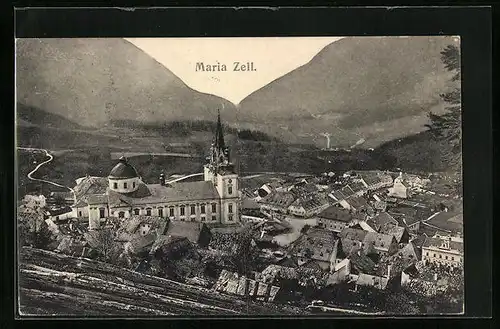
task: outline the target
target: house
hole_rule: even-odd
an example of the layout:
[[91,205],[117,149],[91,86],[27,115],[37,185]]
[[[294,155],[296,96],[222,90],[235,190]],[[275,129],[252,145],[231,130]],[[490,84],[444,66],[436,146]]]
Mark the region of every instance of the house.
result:
[[286,214],[288,211],[288,207],[296,200],[293,194],[289,192],[283,192],[275,191],[265,197],[259,201],[261,212],[268,214],[275,212]]
[[71,218],[74,218],[72,208],[68,206],[59,208],[53,209],[51,209],[47,210],[46,214],[48,218],[55,222]]
[[393,227],[398,226],[398,221],[388,213],[386,212],[382,212],[377,215],[372,218],[371,218],[366,221],[368,225],[378,232],[384,227]]
[[209,228],[204,223],[192,222],[181,222],[173,221],[168,224],[168,228],[164,234],[169,237],[183,237],[187,238],[190,242],[202,248],[206,248],[210,242],[211,238],[211,233]]
[[350,280],[355,283],[355,290],[359,286],[371,286],[382,290],[387,287],[391,274],[391,266],[379,265],[374,262],[367,256],[360,251],[358,251],[349,256],[351,270],[349,274]]
[[426,264],[433,264],[446,265],[452,267],[463,267],[463,259],[464,253],[463,242],[452,241],[451,237],[427,237],[422,247],[422,261]]
[[416,234],[419,232],[422,221],[428,219],[430,213],[430,209],[426,209],[410,207],[399,207],[392,208],[387,212],[398,222],[398,226],[402,226],[406,227],[411,234]]
[[389,190],[388,196],[393,197],[405,199],[410,197],[411,195],[410,189],[408,185],[407,187],[403,180],[402,173],[400,173],[400,176],[395,179],[393,185]]
[[318,196],[313,196],[303,197],[296,199],[288,208],[289,213],[296,216],[305,218],[309,218],[319,213],[329,207],[329,203],[327,199],[321,195],[316,195]]
[[392,185],[393,184],[393,180],[391,176],[387,174],[379,173],[375,173],[377,174],[364,174],[361,176],[361,180],[364,184],[365,186],[368,191],[373,191],[388,187]]
[[348,185],[353,192],[354,192],[354,196],[358,196],[359,197],[364,195],[367,191],[367,190],[366,186],[362,180],[363,179],[359,179],[353,181]]
[[355,196],[353,196],[340,202],[340,205],[346,209],[356,213],[361,213],[366,214],[370,216],[374,214],[374,210],[363,197]]
[[348,211],[340,207],[336,206],[331,206],[318,214],[317,223],[320,228],[324,228],[331,231],[336,232],[340,232],[351,224],[353,220],[352,214]]
[[267,283],[250,279],[245,276],[241,276],[237,273],[230,272],[223,269],[217,281],[212,288],[216,291],[245,297],[247,296],[253,299],[269,302],[273,301],[280,288]]
[[398,244],[405,244],[409,243],[410,235],[408,231],[405,227],[388,225],[383,225],[379,231],[379,233],[381,233],[394,236]]
[[332,285],[344,282],[348,279],[351,272],[351,263],[350,259],[346,258],[337,264],[336,264],[333,270],[333,273],[330,274],[327,281],[327,285]]
[[398,251],[398,244],[396,240],[393,236],[375,232],[371,232],[353,228],[346,228],[339,233],[341,239],[343,250],[345,254],[349,255],[360,250],[365,254],[377,254],[381,256],[391,255]]
[[345,258],[340,240],[333,232],[318,228],[310,228],[306,234],[302,235],[295,241],[290,246],[289,254],[296,259],[299,266],[313,266],[324,271],[332,271],[335,265],[343,259]]

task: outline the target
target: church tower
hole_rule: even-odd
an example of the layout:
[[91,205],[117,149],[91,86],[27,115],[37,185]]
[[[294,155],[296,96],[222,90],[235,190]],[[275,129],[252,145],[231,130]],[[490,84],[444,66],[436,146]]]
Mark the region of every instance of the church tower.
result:
[[212,181],[218,192],[220,197],[220,222],[226,224],[235,223],[239,221],[239,210],[240,206],[238,174],[235,172],[233,163],[231,161],[229,148],[225,144],[223,131],[219,111],[215,135],[210,149],[210,153],[207,159],[207,163],[204,167],[204,181]]

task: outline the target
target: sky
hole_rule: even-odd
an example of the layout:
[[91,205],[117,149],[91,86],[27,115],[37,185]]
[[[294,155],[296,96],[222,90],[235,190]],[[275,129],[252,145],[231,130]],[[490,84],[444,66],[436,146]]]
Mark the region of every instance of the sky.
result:
[[[326,46],[342,38],[340,37],[268,37],[266,38],[125,38],[130,42],[141,49],[167,68],[181,79],[190,87],[200,92],[211,94],[222,97],[237,105],[248,95],[280,77],[307,63]],[[226,65],[226,71],[196,71],[197,63],[215,65],[222,69],[222,64]],[[241,69],[243,64],[255,70],[249,71],[234,71],[236,61]],[[253,66],[249,66],[245,63],[253,63]]]

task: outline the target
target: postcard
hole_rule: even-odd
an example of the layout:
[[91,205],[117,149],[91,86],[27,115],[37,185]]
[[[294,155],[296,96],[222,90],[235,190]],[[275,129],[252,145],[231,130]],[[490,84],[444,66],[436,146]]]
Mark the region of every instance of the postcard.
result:
[[23,316],[85,317],[296,316],[387,316],[464,314],[464,246],[462,172],[460,36],[424,36],[124,38],[16,38],[16,137],[17,155],[18,311]]

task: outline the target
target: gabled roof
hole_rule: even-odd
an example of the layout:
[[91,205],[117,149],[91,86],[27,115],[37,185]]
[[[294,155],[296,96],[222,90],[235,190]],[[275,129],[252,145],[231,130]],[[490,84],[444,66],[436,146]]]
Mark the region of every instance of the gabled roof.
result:
[[290,250],[290,254],[300,257],[323,261],[329,261],[330,257],[332,253],[338,245],[339,240],[333,232],[317,228],[310,228],[307,233],[299,237],[296,241],[292,243]]
[[93,205],[108,204],[108,196],[105,194],[94,194],[92,195],[87,195],[85,198],[86,201],[88,205]]
[[398,226],[398,221],[388,213],[386,212],[382,212],[380,213],[374,217],[368,220],[367,221],[368,224],[377,231],[388,225]]
[[457,251],[461,253],[463,253],[464,249],[463,248],[463,243],[461,242],[454,241],[437,238],[430,237],[426,237],[425,242],[424,240],[423,248],[437,248],[445,250],[447,249],[442,248],[444,243],[448,243],[450,248],[448,249],[451,251]]
[[382,234],[390,235],[395,237],[397,242],[400,242],[404,234],[406,229],[404,227],[398,226],[385,225],[380,229],[379,233],[384,233]]
[[129,242],[131,250],[134,253],[138,253],[146,251],[147,249],[153,245],[156,239],[157,235],[154,233],[149,233],[149,234],[142,236],[138,236],[133,239]]
[[318,217],[326,219],[339,221],[347,223],[351,221],[353,218],[350,212],[342,208],[334,206],[330,206],[319,214]]
[[169,224],[167,229],[165,233],[166,236],[177,237],[185,237],[191,242],[196,244],[199,242],[201,234],[204,229],[209,230],[204,223],[176,221],[169,222]]
[[79,184],[76,185],[73,189],[77,200],[79,200],[83,197],[87,195],[94,194],[104,194],[108,187],[108,181],[107,177],[94,177],[90,176],[82,179]]
[[367,232],[367,233],[363,242],[367,245],[372,245],[375,249],[376,250],[386,251],[386,253],[389,249],[389,248],[395,239],[392,235],[383,234],[375,232]]
[[348,202],[350,206],[354,207],[356,209],[365,209],[368,211],[373,211],[373,209],[363,197],[358,197],[352,196],[354,197],[350,197],[347,201]]
[[293,194],[288,192],[287,192],[276,191],[268,195],[259,201],[259,203],[272,205],[287,208],[294,202],[295,198]]
[[307,210],[312,210],[325,205],[329,202],[323,197],[320,196],[316,198],[300,198],[294,201],[290,206],[291,207],[301,207],[305,209],[303,210],[309,211]]

